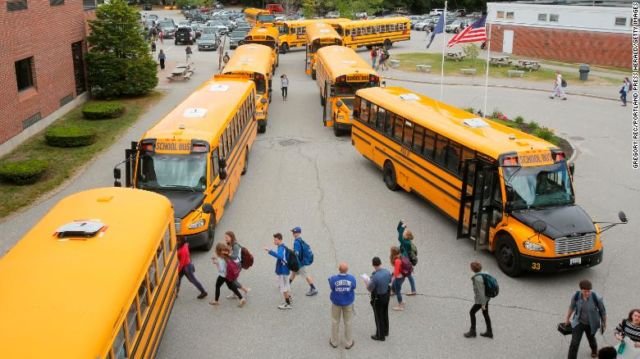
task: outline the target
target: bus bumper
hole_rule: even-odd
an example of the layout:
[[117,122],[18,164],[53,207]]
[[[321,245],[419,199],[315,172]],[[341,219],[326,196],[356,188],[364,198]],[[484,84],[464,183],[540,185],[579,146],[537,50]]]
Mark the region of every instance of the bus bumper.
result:
[[189,243],[190,248],[198,248],[207,244],[208,242],[208,232],[206,229],[205,231],[194,234],[188,235],[182,235],[178,234],[178,237],[180,237],[184,238],[185,242]]
[[352,124],[350,123],[341,122],[337,121],[333,121],[333,126],[335,126],[338,130],[347,132],[351,130],[352,126]]
[[556,272],[583,268],[592,267],[602,262],[603,254],[603,250],[600,251],[576,256],[553,259],[526,256],[521,254],[522,269],[534,272]]

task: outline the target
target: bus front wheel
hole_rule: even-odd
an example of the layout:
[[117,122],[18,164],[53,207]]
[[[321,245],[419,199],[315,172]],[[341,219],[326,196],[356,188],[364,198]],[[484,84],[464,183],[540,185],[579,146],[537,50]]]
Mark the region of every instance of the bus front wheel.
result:
[[392,44],[390,40],[386,39],[385,39],[383,44],[384,48],[388,50],[389,49],[392,47]]
[[208,229],[207,231],[208,239],[203,248],[205,251],[209,251],[213,246],[215,234],[215,214],[211,212],[210,216]]
[[283,43],[285,44],[282,44],[281,48],[281,52],[282,54],[286,54],[289,50],[289,47],[287,43]]
[[398,190],[399,187],[397,183],[397,179],[395,170],[393,164],[388,160],[384,163],[383,170],[383,179],[385,183],[389,190],[394,191]]
[[263,121],[258,123],[258,133],[265,133],[266,131],[266,123]]
[[495,253],[500,269],[506,274],[511,277],[517,277],[521,274],[520,255],[516,245],[512,238],[506,235],[502,235],[498,240]]
[[314,70],[312,70],[311,75],[312,80],[316,80],[316,71]]

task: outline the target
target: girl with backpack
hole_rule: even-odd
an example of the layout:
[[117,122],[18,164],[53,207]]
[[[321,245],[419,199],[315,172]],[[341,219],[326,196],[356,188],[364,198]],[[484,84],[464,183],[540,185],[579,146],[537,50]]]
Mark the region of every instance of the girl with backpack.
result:
[[407,270],[406,265],[403,261],[399,247],[393,245],[390,250],[390,261],[393,267],[392,281],[391,285],[394,292],[398,301],[398,305],[393,307],[392,309],[398,311],[404,311],[404,305],[401,292],[403,283],[406,275],[411,273]]
[[[242,246],[238,243],[234,232],[228,230],[225,234],[224,238],[227,245],[230,249],[230,259],[234,261],[238,266],[241,272],[242,266],[242,261],[241,254]],[[251,288],[246,288],[241,285],[237,278],[234,282],[234,285],[239,289],[243,291],[246,297]],[[237,297],[232,294],[228,296],[227,295],[227,299],[233,299]]]
[[216,256],[212,257],[213,263],[218,267],[218,277],[216,281],[215,294],[215,300],[208,303],[212,305],[219,305],[220,288],[225,283],[227,286],[240,300],[238,307],[242,307],[246,303],[246,299],[242,295],[234,283],[237,279],[240,271],[238,264],[233,261],[230,257],[230,248],[224,243],[218,243],[216,246]]
[[179,291],[182,277],[186,276],[189,281],[201,292],[197,297],[199,299],[203,299],[208,295],[206,291],[198,280],[195,276],[195,267],[191,261],[190,256],[189,246],[187,242],[180,236],[177,241],[177,248],[178,246],[177,254],[179,265],[178,269],[179,271],[179,276],[178,280],[177,291]]
[[[417,250],[413,242],[414,237],[411,231],[406,229],[406,225],[402,219],[398,224],[397,228],[398,234],[398,240],[400,244],[400,248],[401,256],[409,258],[409,259],[413,267],[417,264]],[[406,295],[410,296],[414,296],[417,294],[416,290],[415,281],[411,273],[406,277],[408,280],[411,288],[411,292]]]

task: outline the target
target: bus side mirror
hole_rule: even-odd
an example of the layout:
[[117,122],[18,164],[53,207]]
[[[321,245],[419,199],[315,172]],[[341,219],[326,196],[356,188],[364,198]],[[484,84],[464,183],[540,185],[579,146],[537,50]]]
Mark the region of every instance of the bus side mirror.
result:
[[202,212],[208,214],[213,213],[213,208],[211,204],[207,203],[204,203],[202,207]]
[[541,220],[536,220],[538,221],[533,222],[532,226],[535,231],[535,232],[539,234],[543,232],[547,229],[547,223]]
[[568,164],[568,168],[570,173],[573,177],[575,169],[575,163],[572,162]]
[[117,180],[121,179],[121,172],[120,168],[114,168],[113,173],[114,179]]
[[219,176],[221,180],[225,180],[227,178],[228,174],[226,170],[227,169],[223,167],[220,169]]
[[509,202],[513,201],[514,197],[514,193],[513,188],[512,188],[509,186],[505,186],[506,194],[506,198],[508,203]]
[[619,216],[619,220],[623,223],[627,223],[628,221],[628,220],[625,213],[623,211],[619,211],[618,216]]

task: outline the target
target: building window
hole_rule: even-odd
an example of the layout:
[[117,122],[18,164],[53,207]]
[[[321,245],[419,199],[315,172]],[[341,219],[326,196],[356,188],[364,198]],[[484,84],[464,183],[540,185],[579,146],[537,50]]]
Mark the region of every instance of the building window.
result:
[[55,6],[62,5],[64,4],[64,0],[49,0],[50,4],[50,6]]
[[497,15],[496,17],[500,19],[501,19],[505,17],[504,11],[497,11]]
[[25,10],[28,8],[27,4],[27,0],[7,0],[7,11],[12,11]]
[[624,17],[616,17],[615,20],[615,25],[618,26],[626,26],[626,18]]
[[552,22],[558,22],[559,20],[559,15],[557,14],[550,14],[549,17],[549,21]]
[[506,19],[514,19],[514,12],[507,12],[506,15]]
[[83,0],[83,6],[85,10],[91,9],[95,9],[96,7],[96,0]]
[[547,20],[547,15],[546,13],[544,14],[538,14],[538,21],[542,21],[546,22]]
[[18,91],[22,91],[29,88],[34,86],[33,56],[29,58],[25,59],[15,62],[15,66],[17,83]]

